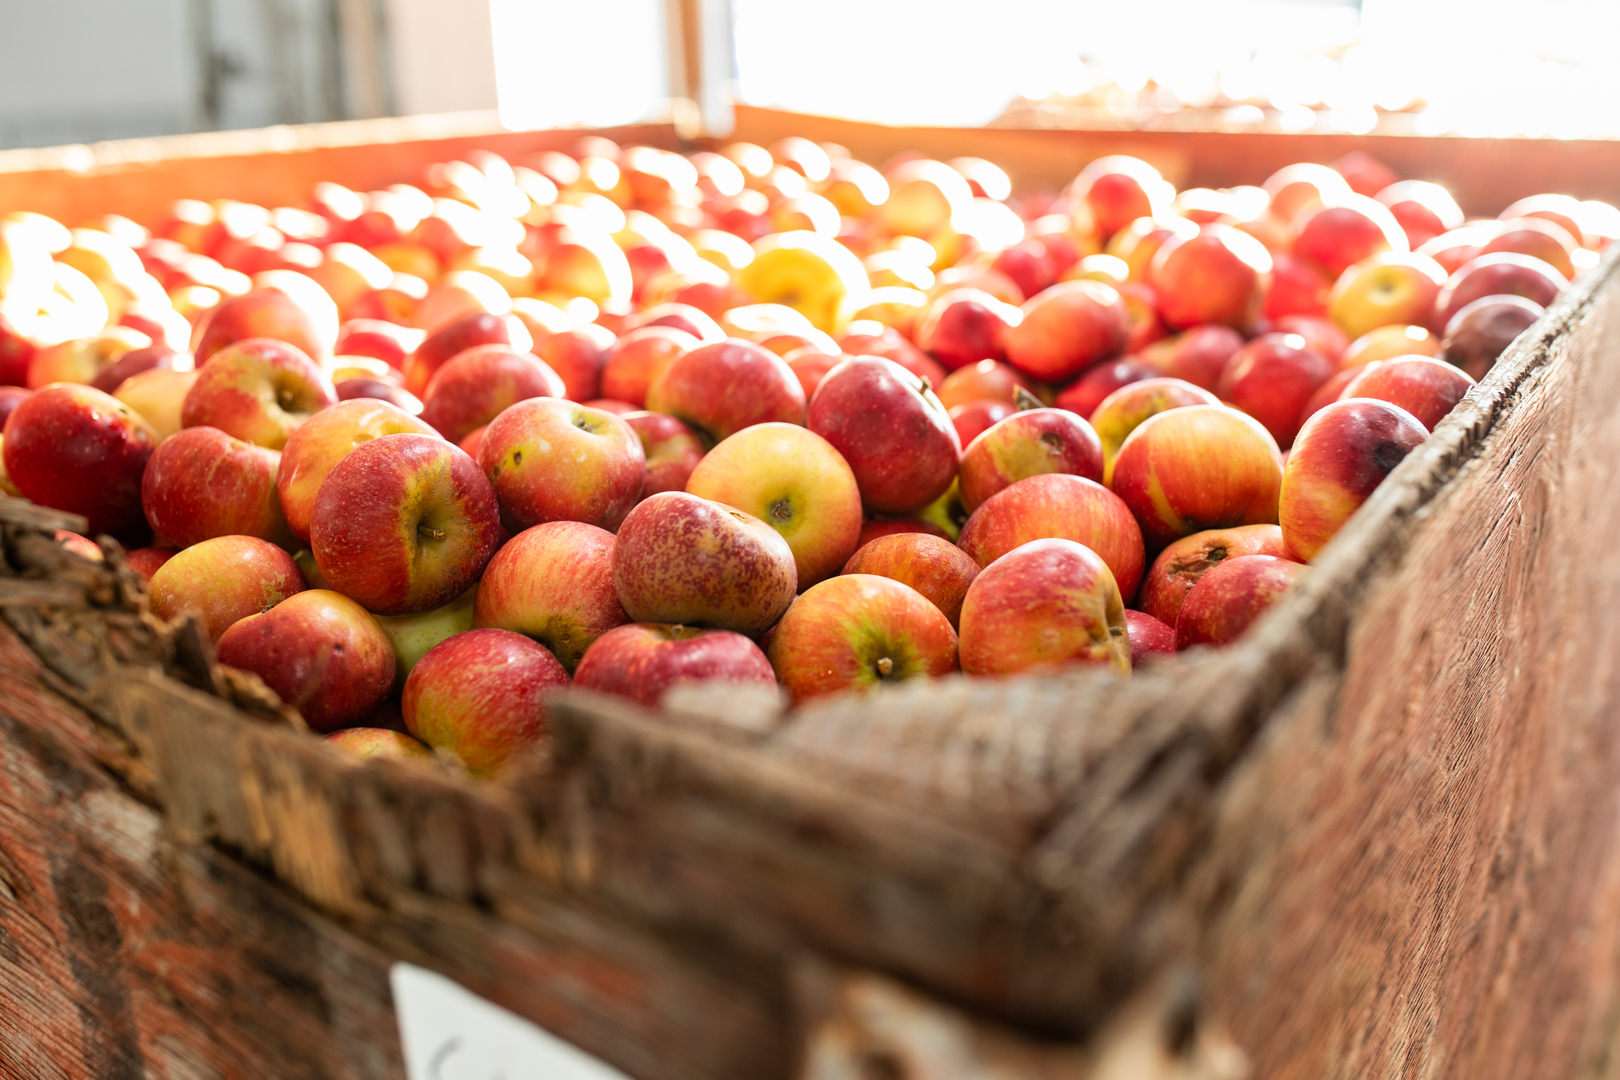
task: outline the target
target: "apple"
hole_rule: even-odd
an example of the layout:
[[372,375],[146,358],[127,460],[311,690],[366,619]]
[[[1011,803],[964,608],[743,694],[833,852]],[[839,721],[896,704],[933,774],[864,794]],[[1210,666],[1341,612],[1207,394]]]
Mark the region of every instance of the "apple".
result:
[[305,356],[322,363],[332,355],[333,337],[327,335],[316,319],[288,293],[276,288],[256,288],[244,294],[225,300],[212,310],[198,325],[192,350],[199,368],[206,366],[215,354],[233,344],[250,339],[270,339],[290,345]]
[[396,384],[373,378],[348,378],[334,384],[335,393],[340,402],[366,398],[385,402],[412,416],[420,416],[424,407],[422,401]]
[[787,610],[771,637],[768,653],[773,669],[795,703],[835,692],[862,691],[915,678],[938,677],[957,670],[957,636],[943,612],[924,596],[900,581],[869,574],[849,574],[828,579],[802,593]]
[[777,623],[797,592],[798,571],[792,549],[774,527],[742,511],[683,492],[665,492],[648,497],[631,511],[617,533],[613,564],[615,588],[627,614],[633,621],[707,625],[755,636]]
[[505,345],[520,353],[529,351],[532,346],[532,338],[523,322],[515,316],[476,312],[465,316],[427,336],[405,361],[403,369],[406,389],[419,396],[424,392],[434,373],[457,354],[475,346],[492,344]]
[[1386,207],[1371,198],[1350,194],[1329,205],[1308,213],[1301,221],[1291,249],[1294,255],[1317,267],[1331,280],[1337,280],[1350,266],[1384,252],[1407,252],[1409,246],[1404,232]]
[[600,387],[603,396],[628,402],[639,407],[646,401],[649,386],[677,359],[702,344],[697,337],[686,331],[672,326],[650,326],[630,331],[606,351],[601,372]]
[[1089,163],[1070,185],[1068,196],[1076,205],[1084,207],[1088,212],[1097,236],[1105,240],[1137,219],[1167,212],[1174,190],[1151,165],[1137,158],[1124,155],[1113,155],[1097,159]]
[[1369,257],[1345,269],[1332,289],[1329,315],[1350,337],[1359,337],[1381,326],[1420,324],[1427,321],[1433,310],[1436,298],[1446,281],[1446,272],[1437,262],[1425,255],[1399,251],[1391,251]]
[[1260,326],[1261,332],[1272,332],[1297,334],[1304,338],[1309,346],[1336,365],[1351,344],[1351,338],[1336,324],[1324,316],[1302,315],[1286,315],[1268,321]]
[[918,320],[913,333],[915,343],[950,371],[986,359],[1005,360],[1008,337],[1023,318],[1021,310],[975,289],[955,289],[940,295],[930,302]]
[[885,170],[889,197],[874,206],[874,216],[880,227],[889,234],[926,237],[950,223],[953,217],[966,211],[973,199],[971,188],[961,175],[942,162],[914,157]]
[[1308,568],[1299,563],[1269,555],[1257,554],[1229,559],[1205,574],[1187,594],[1176,623],[1175,646],[1178,651],[1201,645],[1221,646],[1236,640],[1279,598],[1308,573]]
[[810,230],[794,230],[770,234],[754,244],[754,258],[737,272],[737,285],[759,303],[782,303],[802,313],[814,327],[829,333],[837,327],[840,309],[862,298],[870,287],[866,272],[855,255],[832,238]]
[[392,281],[393,271],[373,254],[357,244],[341,241],[328,245],[324,250],[324,257],[320,264],[310,269],[309,276],[328,293],[341,312],[346,314],[360,298],[373,291],[387,287]]
[[1298,422],[1299,427],[1327,405],[1340,399],[1348,385],[1355,380],[1364,368],[1360,366],[1339,369],[1314,391],[1303,407]]
[[209,426],[183,430],[159,445],[148,461],[141,483],[142,504],[147,520],[161,540],[184,549],[210,538],[231,535],[251,536],[289,548],[294,542],[278,496],[276,480],[281,454],[237,439]]
[[634,623],[610,629],[589,646],[575,671],[574,686],[627,698],[650,708],[657,708],[665,692],[676,684],[688,682],[724,682],[776,687],[776,678],[767,657],[751,639],[733,631],[660,623]]
[[1450,412],[1476,381],[1458,367],[1445,361],[1421,356],[1405,356],[1363,367],[1341,394],[1341,398],[1368,398],[1390,402],[1403,408],[1430,431]]
[[1134,514],[1149,548],[1157,552],[1179,538],[1208,529],[1277,522],[1282,466],[1276,441],[1258,420],[1227,406],[1196,405],[1166,411],[1146,420],[1126,439],[1115,462],[1111,488]]
[[1407,355],[1439,355],[1440,340],[1423,327],[1415,325],[1389,325],[1372,330],[1353,341],[1338,360],[1338,366],[1341,371],[1354,369],[1379,361]]
[[1176,330],[1204,323],[1216,323],[1240,329],[1250,326],[1259,316],[1267,279],[1272,269],[1272,258],[1260,241],[1228,225],[1214,224],[1200,227],[1195,237],[1170,236],[1155,255],[1147,278],[1159,297],[1160,314],[1166,325]]
[[662,302],[648,307],[638,315],[635,324],[637,328],[652,326],[668,326],[682,330],[696,337],[705,344],[711,344],[723,340],[726,335],[716,320],[701,309],[691,304],[676,302]]
[[493,421],[496,416],[514,403],[539,397],[562,398],[567,391],[562,381],[550,367],[532,354],[515,352],[509,346],[487,345],[465,350],[440,367],[428,384],[421,418],[451,442],[460,442],[468,433]]
[[282,448],[293,431],[313,414],[336,403],[335,390],[320,367],[294,346],[270,338],[240,340],[220,350],[200,369],[181,406],[181,420],[183,427],[211,426],[237,437],[277,451]]
[[99,374],[114,365],[126,354],[151,347],[152,341],[147,335],[123,327],[113,326],[87,337],[77,338],[39,349],[29,364],[26,379],[29,388],[36,389],[54,383],[94,384]]
[[1461,209],[1448,191],[1439,185],[1423,181],[1409,180],[1394,183],[1376,193],[1375,199],[1388,208],[1407,236],[1410,247],[1416,250],[1437,236],[1462,227],[1465,219]]
[[1055,405],[1089,418],[1103,399],[1121,387],[1153,376],[1158,373],[1145,359],[1138,357],[1126,357],[1119,360],[1100,361],[1084,371],[1079,377],[1056,396]]
[[147,546],[128,551],[126,555],[126,564],[148,585],[156,571],[177,553],[178,549],[165,546]]
[[216,641],[235,622],[271,608],[305,588],[305,582],[291,556],[281,548],[258,538],[243,536],[221,536],[204,540],[164,560],[152,575],[148,588],[149,606],[160,619],[172,620],[188,613],[197,616],[210,639]]
[[994,494],[1027,477],[1045,474],[1070,474],[1101,482],[1104,474],[1104,453],[1097,433],[1085,419],[1061,408],[1032,408],[1014,413],[977,437],[963,453],[959,470],[960,492],[964,509],[970,514]]
[[1199,225],[1179,216],[1144,216],[1135,219],[1108,240],[1107,253],[1123,259],[1127,266],[1127,281],[1147,282],[1152,261],[1165,242],[1173,237],[1188,239],[1197,236]]
[[1288,252],[1274,252],[1272,275],[1265,289],[1261,310],[1265,317],[1272,320],[1289,315],[1322,315],[1328,312],[1333,281],[1313,264]]
[[23,387],[13,386],[0,386],[0,428],[3,428],[5,421],[20,403],[30,397],[33,392]]
[[869,513],[909,514],[929,504],[951,486],[962,451],[948,413],[926,382],[889,360],[878,357],[851,357],[836,365],[823,380],[807,412],[808,429],[828,442],[843,458],[858,483],[861,502]]
[[1173,655],[1175,651],[1175,632],[1172,627],[1144,612],[1128,609],[1124,612],[1130,651],[1130,663],[1133,670],[1159,657]]
[[1506,222],[1524,218],[1541,218],[1562,227],[1577,243],[1583,242],[1584,234],[1580,221],[1583,216],[1582,204],[1571,196],[1559,194],[1538,194],[1521,199],[1511,204],[1500,213],[1499,220]]
[[1530,217],[1506,221],[1502,229],[1482,247],[1481,254],[1506,252],[1522,254],[1539,258],[1555,268],[1567,279],[1573,279],[1575,272],[1572,256],[1578,244],[1564,228],[1548,220]]
[[436,434],[426,423],[383,401],[363,398],[337,404],[316,414],[292,433],[282,451],[276,477],[276,485],[288,525],[295,536],[304,541],[309,539],[310,520],[318,491],[333,467],[357,447],[383,435],[408,433],[432,436]]
[[1019,389],[1032,393],[1034,384],[1030,379],[1008,365],[994,361],[986,360],[953,372],[940,384],[937,395],[941,403],[948,409],[973,401],[990,400],[1015,405]]
[[1099,441],[1103,462],[1103,474],[1100,478],[1105,485],[1110,482],[1114,463],[1125,440],[1138,426],[1149,418],[1170,409],[1200,404],[1218,405],[1221,401],[1212,393],[1184,380],[1171,378],[1150,378],[1126,385],[1110,394],[1100,402],[1091,416],[1091,426]]
[[1397,178],[1390,168],[1364,151],[1351,151],[1332,163],[1332,168],[1341,174],[1355,193],[1366,196],[1373,196],[1396,182]]
[[421,331],[382,320],[363,318],[353,318],[341,324],[334,348],[334,355],[350,355],[367,356],[382,360],[397,371],[403,371],[406,359],[422,342],[425,336]]
[[1464,265],[1481,254],[1486,243],[1501,231],[1500,223],[1491,222],[1473,224],[1449,231],[1425,243],[1417,252],[1433,258],[1449,273],[1454,273]]
[[1437,298],[1431,325],[1437,328],[1448,327],[1452,319],[1463,307],[1484,296],[1507,295],[1522,296],[1544,307],[1549,306],[1567,284],[1567,280],[1552,265],[1531,256],[1503,252],[1478,256],[1462,266],[1446,282]]
[[17,405],[6,420],[0,459],[11,483],[25,497],[40,505],[86,516],[91,534],[107,533],[126,538],[138,538],[147,528],[141,506],[141,476],[160,439],[156,431],[138,414],[118,400],[90,387],[74,384],[57,384],[40,389]]
[[859,547],[842,569],[843,574],[866,574],[889,578],[911,587],[940,609],[954,630],[958,625],[962,601],[968,588],[980,572],[980,567],[970,555],[944,538],[922,531],[903,531],[877,537]]
[[747,427],[768,422],[804,423],[806,404],[803,390],[791,368],[779,357],[754,343],[728,338],[720,343],[701,346],[685,353],[669,364],[648,388],[647,409],[675,416],[716,443]]
[[983,568],[1019,546],[1037,539],[1064,538],[1086,545],[1105,561],[1123,595],[1134,595],[1147,560],[1141,530],[1129,508],[1117,495],[1090,479],[1066,474],[1045,474],[1020,480],[987,499],[968,519],[958,539],[959,546]]
[[473,629],[476,624],[475,607],[479,586],[475,585],[445,605],[425,612],[399,616],[373,615],[390,642],[396,661],[396,685],[401,685],[419,660],[432,648],[449,637]]
[[472,774],[484,776],[497,775],[510,760],[538,745],[546,733],[545,700],[571,683],[566,670],[548,650],[523,635],[500,629],[476,629],[447,638],[420,659],[405,682],[401,702],[406,725],[410,733],[428,745],[456,753]]
[[1416,418],[1398,406],[1382,401],[1354,398],[1335,402],[1314,415],[1301,431],[1283,472],[1277,512],[1289,558],[1310,562],[1394,468],[1428,436],[1428,431]]
[[130,350],[104,368],[90,381],[90,385],[107,393],[116,395],[119,388],[126,380],[141,372],[153,370],[177,370],[188,371],[193,368],[192,358],[189,353],[178,352],[166,345],[157,344],[143,348]]
[[845,355],[868,355],[881,356],[894,361],[921,378],[927,379],[931,386],[940,386],[948,376],[942,365],[922,352],[897,329],[867,320],[855,320],[845,328],[845,333],[835,339],[835,346]]
[[613,584],[614,535],[601,528],[577,521],[551,521],[523,530],[500,548],[485,569],[477,598],[477,625],[519,632],[544,644],[568,670],[573,671],[590,645],[606,632],[629,621]]
[[987,565],[969,588],[961,611],[961,659],[963,672],[976,675],[1004,675],[1030,671],[1048,671],[1071,664],[1104,665],[1123,675],[1129,673],[1131,651],[1120,590],[1107,564],[1089,547],[1069,539],[1049,538],[1028,542]]
[[565,396],[574,401],[587,401],[602,395],[602,377],[608,351],[616,340],[610,331],[593,323],[576,328],[556,332],[535,346],[534,352],[556,372],[565,385]]
[[3,308],[0,308],[0,385],[20,387],[26,385],[28,369],[40,343],[32,336],[21,331]]
[[1181,379],[1205,390],[1216,391],[1221,376],[1231,359],[1244,344],[1244,337],[1229,326],[1210,324],[1194,327],[1148,346],[1139,359],[1150,368],[1149,374]]
[[1015,406],[1005,402],[981,399],[961,403],[949,409],[948,414],[957,433],[959,445],[966,447],[981,433],[1017,411]]
[[813,346],[807,346],[784,355],[784,359],[797,378],[808,400],[812,399],[821,382],[829,371],[850,357],[844,354],[828,354]]
[[1045,243],[1037,237],[1032,237],[997,252],[990,262],[991,267],[1014,281],[1026,297],[1035,295],[1056,282],[1058,273],[1051,255]]
[[1297,432],[1302,411],[1313,393],[1334,374],[1334,365],[1307,345],[1303,337],[1291,334],[1264,334],[1250,342],[1233,355],[1222,375],[1217,391],[1220,398],[1242,410],[1262,423],[1281,447],[1290,446]]
[[837,572],[854,551],[863,521],[859,483],[849,464],[829,441],[809,430],[785,422],[752,426],[721,442],[700,461],[688,481],[687,492],[743,511],[768,523],[780,533],[794,555],[800,591]]
[[706,453],[702,441],[688,426],[673,417],[649,411],[637,411],[623,414],[623,419],[635,431],[641,442],[646,461],[646,471],[641,498],[665,491],[684,491],[691,473]]
[[427,746],[404,732],[384,728],[366,727],[355,727],[334,731],[323,736],[323,741],[362,758],[379,758],[395,760],[430,759],[432,753]]
[[335,589],[382,615],[412,614],[437,609],[472,586],[499,544],[500,519],[494,491],[471,458],[454,446],[434,436],[402,432],[365,441],[336,463],[319,487],[310,515],[310,546],[322,577]]
[[1341,174],[1326,166],[1313,163],[1298,163],[1283,167],[1265,180],[1262,187],[1269,197],[1269,214],[1285,224],[1292,223],[1301,213],[1318,207],[1336,205],[1354,194]]
[[1203,575],[1216,566],[1230,559],[1248,555],[1287,557],[1280,527],[1272,523],[1201,531],[1179,539],[1160,552],[1145,576],[1141,587],[1139,606],[1144,612],[1174,628],[1182,604],[1187,594]]
[[638,434],[618,415],[558,398],[532,398],[512,405],[490,422],[480,444],[478,462],[499,501],[501,522],[513,534],[545,521],[574,520],[615,531],[640,498],[645,477],[645,455]]
[[[453,270],[438,277],[428,288],[426,294],[412,311],[410,319],[413,326],[432,335],[470,315],[487,314],[519,321],[510,315],[511,299],[504,287],[487,275],[474,270]],[[431,276],[429,269],[412,267],[413,271],[424,276]],[[352,314],[359,315],[362,309],[358,308]]]
[[924,533],[951,541],[953,535],[936,523],[918,516],[912,517],[870,519],[864,523],[857,544],[857,552],[874,540],[886,536],[914,532]]
[[1457,311],[1446,326],[1445,335],[1440,345],[1440,355],[1475,379],[1482,379],[1505,349],[1545,313],[1544,306],[1520,296],[1490,295],[1474,300]]
[[1032,376],[1052,381],[1065,381],[1081,373],[1089,365],[1123,351],[1129,335],[1129,320],[1124,302],[1116,290],[1098,281],[1074,280],[1055,285],[1024,303],[1022,320],[1009,330],[1006,337],[1007,359],[1012,366]]

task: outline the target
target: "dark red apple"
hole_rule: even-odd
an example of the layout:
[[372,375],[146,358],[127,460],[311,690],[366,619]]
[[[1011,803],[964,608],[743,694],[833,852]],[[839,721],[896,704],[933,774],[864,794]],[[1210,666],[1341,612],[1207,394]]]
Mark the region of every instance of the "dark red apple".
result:
[[1334,365],[1307,345],[1303,337],[1292,334],[1267,334],[1254,339],[1234,354],[1223,372],[1216,391],[1219,397],[1259,420],[1282,448],[1291,445],[1299,427],[1302,411],[1313,393],[1335,373]]
[[1176,623],[1175,642],[1177,651],[1200,645],[1222,646],[1236,640],[1289,589],[1309,572],[1303,564],[1267,555],[1247,555],[1225,561],[1205,574],[1186,596]]
[[777,679],[764,652],[752,640],[734,631],[661,623],[633,623],[606,632],[588,648],[575,673],[574,687],[613,694],[652,708],[658,707],[666,690],[680,683],[713,681],[775,687]]

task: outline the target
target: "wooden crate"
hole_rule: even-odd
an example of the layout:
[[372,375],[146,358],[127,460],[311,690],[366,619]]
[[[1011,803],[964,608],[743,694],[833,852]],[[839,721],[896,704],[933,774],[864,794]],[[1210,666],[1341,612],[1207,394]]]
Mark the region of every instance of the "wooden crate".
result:
[[[1605,550],[1620,528],[1612,465],[1620,456],[1620,273],[1614,256],[1582,280],[1391,477],[1319,559],[1312,575],[1240,645],[1128,681],[1097,674],[994,682],[953,679],[780,714],[731,699],[692,698],[662,717],[581,693],[557,708],[551,759],[503,787],[402,763],[357,761],[309,737],[248,682],[215,667],[193,626],[158,626],[116,554],[101,568],[51,544],[50,530],[83,523],[7,500],[0,517],[0,1078],[377,1078],[403,1075],[387,971],[399,959],[440,972],[643,1080],[789,1076],[1237,1076],[1228,1034],[1261,1076],[1606,1077],[1617,1072],[1620,746],[1611,705],[1620,689],[1620,562]],[[100,209],[143,215],[180,194],[290,201],[316,177],[373,187],[477,143],[510,153],[566,142],[574,133],[491,133],[476,118],[221,136],[1,159],[0,204],[78,219]],[[1027,183],[1070,173],[1093,145],[1078,133],[899,131],[799,117],[800,129],[874,157],[909,146],[1009,160]],[[767,141],[796,118],[744,110],[739,135]],[[623,135],[673,145],[669,130],[642,128]]]

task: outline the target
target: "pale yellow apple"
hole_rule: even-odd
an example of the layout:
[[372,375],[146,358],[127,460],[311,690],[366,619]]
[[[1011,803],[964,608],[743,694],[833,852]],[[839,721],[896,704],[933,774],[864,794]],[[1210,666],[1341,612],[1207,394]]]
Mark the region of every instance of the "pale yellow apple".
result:
[[130,377],[119,386],[114,396],[146,419],[164,440],[181,429],[181,412],[183,401],[197,377],[197,371],[180,371],[164,369],[150,369]]
[[394,616],[373,615],[393,647],[397,666],[396,685],[401,685],[419,660],[433,647],[451,636],[474,628],[477,588],[476,584],[463,594],[442,607],[414,615]]
[[760,303],[779,303],[801,312],[816,328],[832,334],[838,329],[840,313],[852,297],[864,297],[870,290],[867,274],[859,259],[836,240],[815,232],[800,230],[766,236],[754,245],[755,259],[738,273],[738,285]]

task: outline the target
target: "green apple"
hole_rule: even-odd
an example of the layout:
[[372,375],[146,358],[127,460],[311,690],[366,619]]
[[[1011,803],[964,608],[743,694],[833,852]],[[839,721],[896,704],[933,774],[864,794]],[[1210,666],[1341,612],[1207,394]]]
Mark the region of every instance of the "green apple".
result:
[[475,606],[478,588],[476,584],[454,600],[438,608],[417,614],[394,616],[374,616],[392,645],[396,657],[398,676],[401,685],[423,655],[444,639],[475,628]]

